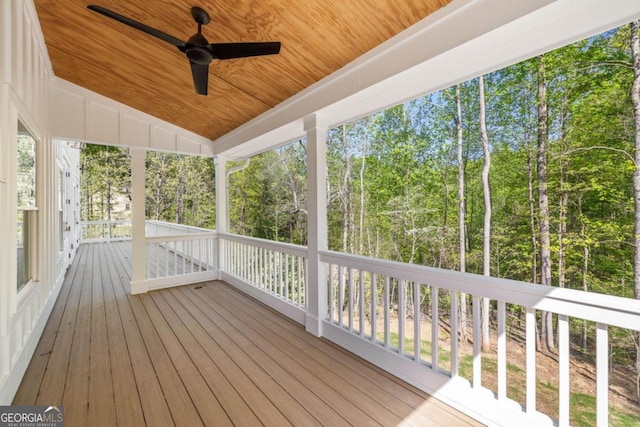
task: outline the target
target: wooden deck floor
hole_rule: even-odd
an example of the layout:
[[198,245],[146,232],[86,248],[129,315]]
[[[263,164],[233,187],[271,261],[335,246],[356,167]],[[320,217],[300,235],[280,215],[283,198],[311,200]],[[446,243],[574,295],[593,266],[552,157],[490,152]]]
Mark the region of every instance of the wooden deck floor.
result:
[[69,272],[40,342],[14,401],[14,405],[65,405],[65,426],[225,426],[385,425],[442,426],[477,425],[474,421],[420,391],[330,343],[307,334],[301,327],[220,281],[157,291],[137,296],[126,295],[124,284],[130,280],[130,243],[83,244]]

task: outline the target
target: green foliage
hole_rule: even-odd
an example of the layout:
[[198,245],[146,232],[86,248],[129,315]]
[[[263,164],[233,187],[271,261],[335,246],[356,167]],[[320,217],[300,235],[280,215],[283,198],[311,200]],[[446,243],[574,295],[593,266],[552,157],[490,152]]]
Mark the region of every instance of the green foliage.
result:
[[125,148],[88,144],[80,151],[81,187],[81,220],[86,221],[115,220],[129,219],[126,206],[131,200],[130,156],[127,148]]
[[283,147],[252,157],[247,168],[231,175],[229,181],[230,226],[233,233],[268,239],[305,245],[307,236],[306,193],[306,143],[301,140]]
[[[631,180],[633,171],[633,125],[629,91],[632,79],[627,26],[545,54],[548,89],[548,177],[551,223],[552,264],[556,266],[560,255],[565,260],[562,286],[583,290],[585,280],[590,291],[633,296],[631,267],[634,211]],[[458,225],[456,105],[452,87],[388,109],[330,130],[327,143],[329,249],[451,269],[458,269]],[[528,281],[538,280],[532,272],[538,256],[536,148],[537,122],[537,63],[534,58],[485,75],[488,130],[492,161],[490,176],[493,209],[491,237],[491,274],[496,276]],[[306,215],[302,215],[306,198],[304,152],[298,143],[254,157],[247,169],[232,176],[230,186],[232,231],[253,236],[304,243],[306,230]],[[484,204],[480,177],[483,160],[478,117],[478,83],[474,80],[460,84],[462,110],[467,271],[481,273]],[[554,269],[552,283],[557,286],[561,278]],[[567,207],[560,206],[561,195],[566,194]]]
[[205,228],[215,229],[215,175],[214,164],[212,158],[172,154],[160,152],[148,152],[146,158],[146,218]]
[[[213,161],[209,158],[153,152],[148,152],[146,160],[146,218],[206,228],[215,228],[215,182]],[[131,158],[126,148],[87,144],[81,152],[81,219],[87,221],[114,220],[123,220],[130,219],[131,187]]]

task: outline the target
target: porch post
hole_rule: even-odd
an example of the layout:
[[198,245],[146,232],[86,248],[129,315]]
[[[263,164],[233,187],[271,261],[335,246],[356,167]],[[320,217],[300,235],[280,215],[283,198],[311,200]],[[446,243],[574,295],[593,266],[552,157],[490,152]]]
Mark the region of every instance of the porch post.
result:
[[217,247],[218,277],[220,277],[220,272],[225,268],[225,243],[224,238],[219,234],[228,232],[228,203],[227,180],[226,168],[227,160],[224,156],[218,156],[214,159],[215,165],[215,183],[216,189],[215,193],[216,201],[216,231],[218,232]]
[[132,212],[132,259],[131,285],[130,292],[132,294],[146,293],[148,290],[145,282],[146,276],[146,256],[145,203],[145,167],[146,150],[135,147],[130,147],[131,163],[131,180],[132,186],[131,190],[132,198],[131,208]]
[[322,336],[322,322],[327,312],[327,285],[325,265],[320,262],[319,251],[327,249],[327,217],[326,194],[326,143],[327,131],[326,126],[319,115],[315,114],[304,118],[304,128],[306,133],[307,149],[308,233],[308,239],[307,301],[306,330],[313,335]]

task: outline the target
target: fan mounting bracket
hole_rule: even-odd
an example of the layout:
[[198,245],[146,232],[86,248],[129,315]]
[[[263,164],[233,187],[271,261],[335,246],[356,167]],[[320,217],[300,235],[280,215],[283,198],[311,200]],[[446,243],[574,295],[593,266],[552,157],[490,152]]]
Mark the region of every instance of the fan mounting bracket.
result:
[[195,6],[191,8],[191,14],[197,24],[201,25],[205,25],[209,23],[210,21],[210,17],[208,13],[203,9],[199,7]]

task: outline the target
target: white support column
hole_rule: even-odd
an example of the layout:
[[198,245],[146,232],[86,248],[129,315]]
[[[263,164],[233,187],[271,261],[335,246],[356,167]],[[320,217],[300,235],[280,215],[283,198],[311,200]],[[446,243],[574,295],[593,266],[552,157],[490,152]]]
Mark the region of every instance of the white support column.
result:
[[[226,233],[229,231],[227,177],[226,170],[227,159],[222,156],[218,156],[214,159],[215,165],[215,187],[216,207],[216,231],[219,233]],[[226,261],[225,240],[219,235],[217,240],[218,270],[220,273],[226,266]]]
[[306,134],[307,148],[308,234],[308,251],[307,304],[306,331],[317,336],[322,336],[322,322],[327,312],[327,289],[325,265],[319,262],[319,251],[327,249],[327,215],[326,192],[326,147],[327,129],[320,116],[316,114],[305,118],[304,125]]
[[131,204],[132,216],[132,262],[131,283],[130,294],[146,293],[148,291],[146,283],[146,256],[145,203],[145,169],[146,149],[130,147],[131,163],[131,178],[132,186],[131,190],[132,198]]

